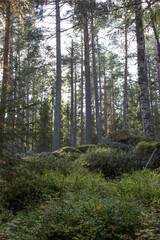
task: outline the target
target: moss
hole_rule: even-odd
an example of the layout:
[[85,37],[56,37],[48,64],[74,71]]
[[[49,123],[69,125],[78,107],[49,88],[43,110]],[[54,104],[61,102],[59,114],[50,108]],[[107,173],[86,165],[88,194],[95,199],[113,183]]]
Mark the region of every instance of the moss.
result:
[[81,145],[76,147],[76,149],[80,151],[81,152],[85,153],[86,152],[90,149],[96,148],[96,145],[92,144],[88,144],[90,145]]
[[123,130],[119,130],[121,131],[116,131],[112,132],[109,134],[109,138],[114,139],[118,141],[123,141],[128,140],[132,137],[130,135],[127,131]]
[[81,153],[81,151],[75,148],[69,146],[65,146],[67,147],[64,147],[56,151],[57,152],[60,154],[63,153]]
[[[137,160],[140,164],[140,165],[144,167],[150,158],[152,156],[149,166],[150,168],[155,169],[160,167],[160,141],[141,141],[143,142],[139,142],[136,147],[136,155],[135,155]],[[154,155],[152,155],[152,154],[155,149],[157,149],[158,150],[154,152]],[[144,164],[141,164],[142,163]]]
[[160,149],[160,142],[154,141],[149,142],[145,141],[141,141],[143,142],[138,143],[136,147],[136,150],[143,153],[144,154],[152,153],[156,147],[157,148]]

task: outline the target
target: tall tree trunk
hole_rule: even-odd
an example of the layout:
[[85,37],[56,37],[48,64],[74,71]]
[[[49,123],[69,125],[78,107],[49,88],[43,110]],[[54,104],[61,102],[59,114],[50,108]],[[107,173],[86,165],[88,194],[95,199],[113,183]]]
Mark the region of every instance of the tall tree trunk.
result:
[[148,65],[148,80],[149,94],[150,103],[151,113],[152,118],[153,116],[153,111],[154,113],[153,108],[153,92],[152,88],[151,73],[151,67],[149,62]]
[[108,128],[107,123],[107,92],[106,88],[107,82],[106,84],[106,79],[105,68],[104,70],[104,120],[105,132],[105,136],[107,136],[107,126]]
[[4,134],[5,134],[4,131],[5,118],[6,104],[7,96],[8,78],[8,71],[9,71],[8,67],[9,49],[10,31],[11,12],[10,2],[7,0],[6,20],[5,29],[5,39],[4,43],[3,66],[3,76],[2,81],[1,98],[0,115],[0,130],[1,134],[0,141],[0,153],[2,153],[2,150],[4,146],[5,137]]
[[154,134],[154,130],[153,123],[151,115],[149,102],[148,93],[148,88],[147,69],[146,64],[145,47],[145,43],[143,27],[142,20],[142,11],[141,0],[135,0],[135,5],[136,25],[136,36],[137,40],[138,68],[138,73],[139,83],[141,91],[141,97],[140,97],[142,108],[143,126],[144,130],[144,134],[147,136],[153,136]]
[[60,0],[56,0],[56,44],[57,60],[56,65],[57,69],[56,76],[56,96],[55,105],[54,124],[53,142],[52,145],[52,151],[54,151],[60,148],[60,131],[61,113],[61,45],[60,26],[60,8],[59,4]]
[[73,98],[73,61],[74,53],[73,44],[73,40],[72,40],[71,55],[71,127],[70,131],[71,139],[71,147],[74,147],[74,133],[73,126],[74,128],[73,124],[74,126],[73,122],[74,120],[74,116],[73,105],[74,107],[73,103],[74,99]]
[[112,131],[115,131],[116,130],[115,115],[115,100],[114,85],[114,80],[112,75],[111,79],[112,77],[112,124],[113,122],[112,127]]
[[77,74],[76,63],[75,65],[75,97],[74,112],[74,147],[76,147],[77,141]]
[[91,94],[90,77],[90,72],[89,55],[89,44],[88,27],[88,22],[87,11],[85,10],[83,14],[83,18],[84,34],[85,52],[85,87],[86,105],[86,140],[86,144],[88,144],[92,143],[92,124],[91,107]]
[[100,105],[100,112],[102,112],[102,90],[101,75],[101,70],[100,55],[100,51],[98,41],[99,43],[98,39],[98,35],[97,37],[97,42],[98,56],[98,71],[99,85],[99,91]]
[[156,44],[156,53],[157,69],[158,76],[159,92],[159,97],[160,95],[160,40],[158,32],[156,27],[154,15],[153,10],[152,10],[150,2],[147,0],[145,1],[147,2],[149,9],[150,13],[151,23],[153,30],[155,38]]
[[102,140],[102,124],[101,113],[99,107],[99,103],[98,90],[97,73],[96,66],[95,49],[95,36],[93,22],[93,14],[92,12],[91,25],[92,41],[92,59],[93,71],[94,87],[95,100],[96,116],[96,124],[97,134],[98,142],[101,142]]
[[[34,151],[34,129],[35,115],[35,108],[33,108],[32,113],[32,139],[31,143],[32,147],[32,151]],[[34,105],[35,101],[35,83],[33,80],[32,91],[32,102]]]
[[122,129],[125,130],[126,130],[126,118],[127,102],[127,77],[128,61],[128,38],[127,40],[128,28],[126,23],[125,26],[125,67],[124,82],[124,92],[123,107],[123,124]]
[[8,144],[8,148],[11,153],[15,152],[14,151],[14,117],[15,119],[13,104],[14,98],[13,94],[14,88],[13,71],[13,47],[12,43],[13,39],[13,25],[12,16],[11,16],[10,39],[9,56],[9,71],[8,82],[9,90],[7,98],[9,102],[7,110],[7,122],[8,128],[10,132],[9,131],[10,137],[10,139]]
[[159,99],[160,97],[160,63],[159,52],[157,44],[157,42],[156,40],[155,49],[156,60],[157,70],[158,83],[159,91]]
[[84,121],[83,106],[83,96],[84,98],[83,89],[83,81],[84,83],[83,78],[83,49],[84,51],[83,46],[83,38],[81,35],[81,145],[84,144]]
[[29,150],[29,112],[30,114],[29,107],[29,83],[28,83],[27,87],[26,91],[27,89],[26,94],[26,106],[27,104],[26,113],[26,152],[30,151]]

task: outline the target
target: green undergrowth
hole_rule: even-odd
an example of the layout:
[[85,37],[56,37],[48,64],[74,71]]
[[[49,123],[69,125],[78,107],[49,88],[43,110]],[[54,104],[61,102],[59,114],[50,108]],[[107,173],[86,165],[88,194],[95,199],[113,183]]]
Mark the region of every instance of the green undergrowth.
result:
[[[147,239],[158,240],[160,236],[160,175],[159,171],[133,171],[132,161],[127,154],[125,155],[123,151],[117,152],[110,148],[98,148],[81,155],[78,159],[74,161],[68,152],[61,158],[50,156],[38,159],[34,156],[19,162],[15,162],[12,166],[5,169],[1,169],[0,194],[0,240],[88,240],[117,240],[121,239],[126,240],[140,240]],[[90,169],[90,165],[84,166],[86,163],[94,165],[94,169]],[[106,163],[109,168],[104,171],[103,169]],[[114,169],[114,174],[110,173],[110,168]],[[113,165],[117,161],[119,165]],[[105,164],[100,164],[104,161]]]
[[121,175],[123,173],[130,172],[137,169],[137,164],[135,160],[132,156],[130,150],[129,152],[127,147],[127,151],[125,151],[116,147],[115,148],[107,147],[100,147],[96,149],[86,153],[85,155],[81,155],[80,160],[81,161],[83,166],[87,168],[91,171],[96,171],[97,169],[101,170],[105,177],[109,177],[114,178]]

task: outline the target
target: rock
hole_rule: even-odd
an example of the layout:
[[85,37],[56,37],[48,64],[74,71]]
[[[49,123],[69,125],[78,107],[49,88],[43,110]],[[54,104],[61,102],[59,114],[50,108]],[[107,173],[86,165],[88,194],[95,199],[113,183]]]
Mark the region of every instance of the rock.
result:
[[[152,167],[153,166],[155,168],[160,167],[160,142],[156,141],[142,141],[137,144],[135,151],[135,157],[139,166],[144,167],[146,167],[145,166],[150,158],[152,154],[154,152],[154,154],[152,157],[151,162],[150,162],[148,167]],[[158,149],[155,152],[154,151],[156,149]]]
[[81,151],[76,148],[70,147],[71,146],[67,146],[62,148],[61,149],[56,151],[56,152],[63,153],[81,153]]
[[87,144],[89,145],[80,145],[76,147],[76,149],[83,153],[87,152],[89,149],[92,149],[96,148],[96,145],[92,144]]
[[31,151],[26,151],[25,156],[29,156],[33,154],[35,152]]
[[103,143],[108,142],[112,142],[116,141],[119,142],[124,143],[128,142],[131,138],[130,134],[126,131],[124,130],[118,130],[120,131],[116,131],[112,132],[109,134],[103,139]]
[[42,152],[39,154],[38,155],[36,158],[36,160],[45,159],[48,157],[50,157],[54,159],[57,158],[62,158],[62,155],[58,152]]
[[38,160],[42,158],[46,158],[48,155],[48,153],[46,152],[42,152],[37,156],[36,160]]

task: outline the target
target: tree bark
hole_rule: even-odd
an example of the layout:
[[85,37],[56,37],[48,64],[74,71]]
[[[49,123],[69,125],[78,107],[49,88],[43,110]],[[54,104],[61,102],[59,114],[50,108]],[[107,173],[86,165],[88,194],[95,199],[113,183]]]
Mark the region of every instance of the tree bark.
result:
[[1,141],[0,146],[0,153],[1,153],[4,146],[4,142],[5,138],[4,133],[5,116],[6,106],[7,95],[8,79],[9,70],[8,68],[9,50],[10,31],[11,14],[11,10],[10,3],[11,2],[7,1],[6,19],[5,28],[5,38],[4,43],[3,66],[3,76],[2,81],[1,98],[0,115],[0,130],[1,134],[0,141]]
[[52,151],[54,151],[60,148],[60,131],[61,113],[61,45],[60,26],[60,8],[59,4],[60,0],[56,0],[56,51],[57,55],[56,56],[57,60],[56,65],[57,69],[56,76],[56,96],[55,105],[54,124],[53,142],[52,145]]
[[150,13],[151,23],[153,30],[155,38],[156,44],[156,53],[157,69],[158,76],[159,92],[159,98],[160,96],[160,40],[158,32],[156,28],[155,19],[153,15],[153,11],[150,3],[148,0],[145,1],[147,2],[149,9]]
[[10,26],[10,31],[9,54],[9,69],[8,84],[9,90],[8,94],[7,99],[9,103],[7,109],[7,123],[9,131],[10,137],[10,139],[8,143],[8,148],[11,153],[15,152],[14,151],[14,120],[15,116],[14,113],[14,109],[13,105],[14,99],[13,93],[14,89],[13,70],[13,47],[12,43],[13,39],[13,15],[11,14]]
[[135,6],[136,24],[136,28],[137,48],[138,68],[138,75],[139,83],[141,91],[141,97],[140,97],[142,108],[143,126],[144,130],[144,134],[149,137],[150,136],[154,136],[154,130],[153,123],[151,115],[149,102],[148,93],[148,88],[147,69],[146,64],[145,47],[145,43],[143,27],[142,20],[142,11],[141,0],[135,0]]
[[73,97],[73,60],[74,54],[73,50],[74,52],[73,47],[73,40],[72,40],[71,55],[71,127],[70,131],[71,137],[71,147],[74,147],[74,135],[73,124],[74,126],[73,121],[74,117],[73,110],[73,100],[74,102]]
[[124,82],[124,92],[123,107],[123,124],[122,129],[125,130],[126,130],[126,119],[127,103],[127,77],[128,61],[128,41],[127,36],[128,32],[127,34],[128,29],[126,28],[128,28],[126,24],[125,25],[125,67]]
[[83,46],[83,39],[81,35],[81,145],[84,144],[84,121],[83,106],[83,96],[84,98],[83,89],[83,81],[84,83],[83,78],[83,49],[84,51]]
[[98,142],[101,142],[102,140],[102,124],[101,113],[99,107],[99,103],[98,90],[97,73],[96,66],[95,49],[95,42],[94,44],[95,36],[93,22],[93,13],[92,15],[91,22],[91,26],[92,42],[92,59],[93,71],[94,87],[95,102],[96,114],[96,122],[97,136]]
[[74,112],[74,147],[76,147],[77,141],[77,74],[76,63],[75,65],[75,97]]
[[100,108],[100,112],[102,112],[102,90],[101,75],[101,68],[100,57],[100,53],[98,41],[98,35],[97,37],[97,41],[98,55],[98,71],[99,75],[98,73],[99,83],[99,91],[100,105],[99,103]]
[[107,111],[107,94],[106,85],[107,85],[106,81],[106,77],[105,70],[104,71],[104,120],[105,132],[105,136],[107,136],[107,127],[108,129],[107,122],[107,114],[108,116]]
[[29,106],[29,83],[28,83],[26,91],[26,103],[27,107],[26,110],[26,152],[30,151],[29,150],[29,117],[30,113]]
[[112,75],[111,79],[112,83],[112,104],[111,102],[112,106],[112,124],[113,122],[112,127],[112,131],[115,131],[116,129],[115,114],[115,100],[114,85],[114,78]]
[[92,124],[91,107],[91,94],[90,77],[90,71],[89,54],[89,44],[88,27],[88,21],[87,12],[88,11],[84,10],[83,15],[83,20],[84,34],[85,52],[85,87],[86,105],[86,140],[86,144],[88,144],[92,143]]

